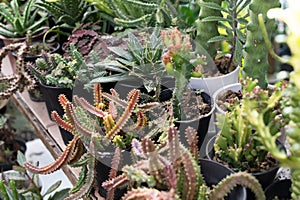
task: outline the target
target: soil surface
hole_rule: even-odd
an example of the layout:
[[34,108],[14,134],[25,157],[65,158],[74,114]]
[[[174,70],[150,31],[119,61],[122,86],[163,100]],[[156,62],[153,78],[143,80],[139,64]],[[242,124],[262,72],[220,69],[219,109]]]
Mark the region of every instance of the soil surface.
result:
[[223,56],[219,58],[214,60],[215,66],[216,67],[209,67],[209,70],[206,70],[204,73],[204,77],[208,78],[209,77],[215,77],[224,75],[229,73],[235,70],[237,66],[232,62],[233,63],[229,64],[230,62],[230,57],[226,56]]
[[241,100],[243,95],[242,95],[241,91],[235,92],[231,90],[227,90],[225,93],[221,94],[217,97],[216,103],[222,110],[226,112],[229,109],[230,105],[234,105],[237,101]]

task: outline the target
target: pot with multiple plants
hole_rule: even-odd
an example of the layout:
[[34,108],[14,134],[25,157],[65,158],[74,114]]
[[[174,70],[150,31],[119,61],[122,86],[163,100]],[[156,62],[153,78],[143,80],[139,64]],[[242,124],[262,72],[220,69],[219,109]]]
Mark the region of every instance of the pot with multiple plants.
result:
[[[216,137],[211,140],[207,147],[207,156],[213,159],[228,165],[236,171],[247,171],[252,173],[260,182],[263,188],[266,188],[274,179],[279,168],[279,164],[271,154],[263,148],[261,141],[257,139],[258,133],[255,127],[251,126],[247,115],[244,114],[247,110],[256,109],[266,113],[266,117],[263,122],[272,128],[271,132],[274,136],[284,124],[281,115],[281,109],[279,103],[282,98],[281,91],[284,87],[275,87],[273,91],[265,90],[261,89],[257,84],[257,82],[247,78],[247,82],[244,88],[248,88],[250,91],[243,90],[243,98],[232,105],[230,112],[226,112],[225,114],[217,114],[217,125],[220,130]],[[276,144],[279,146],[284,149],[283,144]],[[251,100],[252,104],[247,103]]]
[[[49,115],[51,118],[51,112],[55,110],[62,116],[64,112],[58,100],[59,95],[62,94],[66,95],[68,99],[72,100],[72,95],[73,89],[78,72],[80,68],[85,62],[83,58],[73,45],[71,45],[71,52],[70,56],[65,58],[58,54],[54,54],[46,53],[36,60],[35,65],[28,62],[28,67],[38,80],[41,91],[44,98]],[[72,134],[61,129],[63,139],[66,144],[72,138]]]

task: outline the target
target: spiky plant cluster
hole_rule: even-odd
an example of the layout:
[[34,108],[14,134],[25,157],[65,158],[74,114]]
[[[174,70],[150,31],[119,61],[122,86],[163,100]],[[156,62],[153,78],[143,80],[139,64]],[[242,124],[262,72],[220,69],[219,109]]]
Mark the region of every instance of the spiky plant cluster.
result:
[[[52,119],[61,127],[74,135],[73,139],[68,145],[59,158],[52,163],[48,165],[40,167],[35,166],[29,163],[25,163],[25,167],[30,171],[34,173],[45,174],[51,173],[59,169],[64,165],[69,164],[74,167],[82,167],[78,183],[73,188],[70,192],[70,196],[66,199],[78,199],[83,197],[91,191],[95,181],[95,165],[97,153],[105,151],[113,144],[124,149],[128,147],[127,144],[131,143],[132,138],[140,138],[145,136],[140,131],[148,126],[147,133],[155,132],[159,131],[152,125],[148,125],[146,113],[155,107],[159,107],[159,103],[138,104],[140,92],[134,88],[128,95],[127,101],[119,98],[117,93],[112,89],[110,94],[106,93],[102,93],[100,84],[96,84],[94,90],[94,105],[89,104],[83,97],[74,96],[74,103],[72,103],[63,95],[59,95],[59,101],[65,111],[65,119],[61,118],[56,111],[52,111]],[[157,123],[164,124],[166,127],[169,122],[167,118],[160,117]],[[113,169],[116,169],[119,162],[117,156],[112,163]],[[111,172],[110,178],[116,177],[116,172]],[[115,155],[119,155],[117,147]],[[112,191],[107,194],[113,196]],[[88,150],[86,153],[86,147]]]
[[249,174],[243,172],[228,176],[212,189],[206,186],[203,178],[201,174],[200,166],[198,164],[198,157],[197,136],[196,130],[190,127],[186,129],[185,133],[190,146],[188,151],[179,141],[178,132],[175,127],[170,127],[168,133],[167,142],[163,144],[155,144],[150,139],[144,138],[141,142],[136,140],[132,141],[133,152],[138,158],[134,164],[123,166],[123,173],[115,178],[108,180],[102,184],[108,191],[112,190],[123,185],[127,185],[132,189],[125,194],[122,199],[147,199],[151,194],[162,199],[222,199],[237,185],[242,185],[247,186],[254,191],[258,199],[264,199],[264,194],[257,180]]
[[[242,85],[247,89],[243,89],[243,98],[233,106],[231,110],[224,115],[217,115],[217,124],[220,129],[215,142],[214,147],[216,158],[225,162],[237,171],[250,169],[251,172],[255,172],[265,170],[264,165],[261,165],[262,162],[265,162],[269,152],[265,150],[261,141],[257,139],[258,131],[254,126],[249,125],[249,115],[245,115],[246,110],[256,110],[259,112],[265,112],[263,123],[270,127],[272,136],[276,134],[284,124],[281,113],[279,101],[282,99],[282,92],[283,87],[276,87],[271,90],[271,89],[264,90],[258,86],[258,81],[256,80],[246,79]],[[254,115],[250,115],[252,119]]]
[[[16,64],[16,68],[14,73],[6,76],[2,74],[0,78],[0,84],[2,85],[2,89],[0,92],[0,99],[7,99],[11,96],[16,92],[18,91],[22,92],[26,88],[30,89],[34,88],[35,84],[35,81],[33,77],[26,66],[25,65],[24,56],[28,52],[29,46],[28,48],[28,44],[25,40],[25,42],[11,44],[2,48],[0,51],[0,62],[2,66],[3,64],[3,60],[8,53],[11,52],[17,52]],[[2,70],[3,70],[1,65],[0,74]]]
[[269,36],[274,32],[276,27],[275,20],[267,18],[267,11],[272,8],[280,7],[280,3],[279,0],[252,0],[249,6],[250,16],[250,20],[247,26],[247,30],[246,34],[247,34],[246,42],[244,48],[244,59],[245,57],[244,66],[244,70],[247,76],[251,77],[254,79],[258,79],[259,84],[262,88],[266,88],[268,83],[266,75],[269,68],[268,57],[268,50],[261,33],[259,26],[258,15],[262,14],[265,21],[267,32]]
[[162,41],[160,35],[160,29],[156,27],[150,35],[148,32],[134,33],[128,33],[128,36],[123,39],[128,41],[126,41],[126,47],[121,47],[117,46],[109,47],[108,48],[112,54],[117,56],[112,56],[108,57],[102,61],[94,64],[95,68],[101,68],[105,71],[110,71],[114,73],[113,75],[107,77],[107,73],[100,77],[96,75],[96,78],[92,80],[93,83],[98,82],[102,83],[109,82],[113,82],[125,80],[134,80],[145,87],[148,93],[154,92],[153,101],[158,101],[161,93],[161,88],[163,79],[166,75],[163,64],[161,59],[163,51],[163,46]]
[[71,90],[74,86],[77,77],[79,69],[84,65],[85,65],[85,61],[81,54],[80,54],[72,43],[70,46],[70,54],[68,57],[64,57],[59,54],[53,54],[47,53],[43,54],[41,58],[39,58],[35,61],[35,65],[29,64],[28,66],[37,79],[43,84],[58,87],[70,88]]

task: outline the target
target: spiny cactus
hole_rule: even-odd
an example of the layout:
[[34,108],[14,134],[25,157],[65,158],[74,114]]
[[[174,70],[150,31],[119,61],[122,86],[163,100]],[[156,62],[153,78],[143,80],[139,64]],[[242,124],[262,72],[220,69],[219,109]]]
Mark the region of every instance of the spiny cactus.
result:
[[266,74],[269,68],[268,57],[268,50],[266,45],[265,45],[263,37],[259,27],[258,15],[262,14],[265,21],[267,32],[269,36],[274,32],[276,27],[274,19],[268,19],[266,15],[268,10],[276,7],[280,7],[279,0],[252,0],[249,6],[250,16],[250,21],[247,27],[247,33],[246,42],[244,48],[244,56],[245,60],[244,65],[244,70],[247,76],[251,77],[254,79],[258,79],[259,84],[262,88],[266,88],[268,83],[267,79]]
[[52,86],[68,88],[73,89],[75,81],[77,77],[78,72],[81,67],[86,64],[83,57],[77,50],[72,43],[70,46],[70,54],[68,57],[64,57],[59,54],[51,54],[49,53],[43,54],[41,58],[39,58],[35,61],[35,65],[29,63],[28,66],[32,72],[41,83]]
[[[14,51],[18,52],[17,53],[16,66],[16,71],[12,74],[7,76],[1,75],[0,79],[0,83],[4,85],[4,87],[2,91],[0,91],[0,98],[3,99],[7,99],[17,91],[23,92],[26,87],[29,89],[33,89],[36,83],[33,77],[26,66],[25,65],[24,56],[28,51],[28,44],[26,41],[22,43],[17,43],[11,44],[2,48],[0,51],[0,62],[3,66],[3,60],[8,53]],[[2,69],[2,66],[1,65],[0,73]]]
[[[147,199],[150,192],[158,197],[172,199],[222,199],[237,185],[242,185],[248,187],[255,192],[257,199],[265,199],[264,193],[257,180],[250,174],[242,172],[228,176],[212,189],[210,189],[206,186],[203,178],[200,172],[201,171],[196,159],[189,150],[188,150],[179,142],[178,133],[175,127],[169,127],[167,144],[155,144],[149,139],[144,139],[140,142],[136,140],[133,140],[133,153],[137,155],[139,159],[137,162],[131,165],[124,166],[122,170],[123,174],[115,178],[108,180],[102,184],[104,188],[109,189],[109,190],[126,184],[133,188],[124,195],[123,199],[133,199],[131,198]],[[196,131],[192,128],[187,128],[186,133],[187,137],[194,135],[197,144]]]

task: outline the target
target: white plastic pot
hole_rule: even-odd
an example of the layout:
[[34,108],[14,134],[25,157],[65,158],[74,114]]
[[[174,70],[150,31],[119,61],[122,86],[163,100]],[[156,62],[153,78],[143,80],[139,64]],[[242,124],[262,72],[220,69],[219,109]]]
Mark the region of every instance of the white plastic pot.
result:
[[219,96],[223,94],[229,90],[234,91],[232,92],[237,92],[242,90],[242,86],[241,83],[235,83],[233,84],[227,85],[223,87],[222,87],[216,91],[215,92],[213,95],[213,100],[215,104],[216,108],[215,108],[217,113],[224,114],[225,114],[226,111],[223,110],[218,106],[217,101]]
[[238,83],[239,77],[239,73],[240,67],[235,67],[237,68],[233,71],[227,74],[221,76],[204,78],[196,78],[192,77],[190,80],[190,82],[189,86],[193,89],[202,89],[207,93],[210,95],[212,95],[219,89],[227,85],[235,83]]

